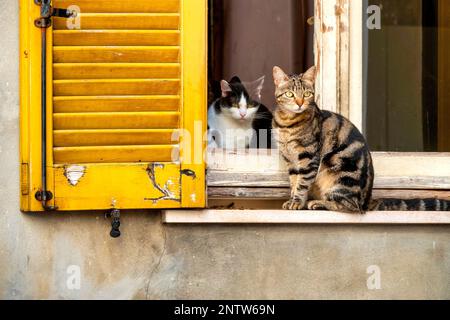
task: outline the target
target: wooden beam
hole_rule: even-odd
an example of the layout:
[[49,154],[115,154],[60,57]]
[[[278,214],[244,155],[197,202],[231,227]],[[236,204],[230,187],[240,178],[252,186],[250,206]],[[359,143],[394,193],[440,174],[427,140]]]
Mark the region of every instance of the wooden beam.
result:
[[[363,133],[365,129],[364,122],[365,103],[363,94],[364,76],[364,54],[363,50],[364,46],[364,38],[363,34],[367,29],[364,23],[365,19],[363,14],[364,0],[348,0],[348,27],[340,37],[339,43],[342,51],[347,52],[347,56],[342,57],[338,63],[342,64],[345,57],[348,59],[342,68],[339,83],[341,90],[341,95],[348,95],[347,100],[341,100],[340,110],[342,110],[342,114],[352,121],[353,124]],[[348,76],[344,76],[347,72]]]
[[[212,170],[208,172],[208,186],[213,187],[227,186],[232,187],[289,187],[289,182],[288,174],[283,172],[234,172],[216,171]],[[379,176],[375,178],[374,188],[379,189],[403,189],[407,188],[414,189],[450,189],[450,177],[411,176],[395,176],[387,177]]]
[[208,224],[348,224],[352,225],[356,224],[387,225],[411,225],[415,224],[422,225],[446,225],[450,224],[450,212],[399,212],[387,211],[383,212],[379,211],[370,212],[363,215],[359,214],[347,214],[335,212],[321,211],[301,211],[295,212],[283,210],[165,210],[163,213],[163,223],[189,224],[193,223],[197,224],[201,223]]
[[[208,169],[207,182],[209,187],[254,187],[287,188],[289,180],[286,167],[277,150],[253,150],[231,151],[216,149],[208,152]],[[376,189],[431,189],[450,190],[450,153],[402,153],[376,152],[372,154],[375,170],[375,181],[374,185]]]
[[[273,200],[285,200],[290,196],[290,192],[289,188],[264,187],[265,188],[251,187],[208,187],[208,199],[250,199]],[[450,200],[450,190],[405,190],[375,189],[373,192],[373,198],[377,199],[384,198],[408,199],[423,198],[421,199],[430,198],[434,198]]]
[[208,187],[207,194],[208,192],[208,199],[262,199],[266,200],[287,199],[290,194],[289,188],[282,188],[266,187],[262,188],[236,187]]
[[340,15],[335,14],[340,4],[340,0],[329,0],[325,1],[315,1],[314,30],[314,47],[316,71],[317,71],[315,86],[316,86],[316,101],[320,108],[335,112],[339,112],[339,66],[340,59],[339,40],[339,32],[340,28],[338,22]]

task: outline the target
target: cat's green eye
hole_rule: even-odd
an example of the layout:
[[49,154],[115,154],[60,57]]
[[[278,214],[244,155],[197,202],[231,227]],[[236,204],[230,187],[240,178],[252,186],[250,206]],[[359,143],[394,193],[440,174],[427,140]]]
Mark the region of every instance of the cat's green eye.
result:
[[304,92],[303,96],[306,98],[308,98],[312,96],[312,92],[311,91],[308,91]]
[[290,91],[289,91],[285,93],[285,96],[288,98],[294,98],[294,93]]

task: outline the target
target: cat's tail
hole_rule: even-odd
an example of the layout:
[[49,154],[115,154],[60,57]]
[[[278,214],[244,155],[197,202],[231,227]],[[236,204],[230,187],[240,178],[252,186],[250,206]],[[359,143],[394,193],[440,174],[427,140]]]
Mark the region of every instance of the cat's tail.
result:
[[372,201],[371,206],[371,210],[376,211],[450,211],[450,200],[436,199],[431,198],[425,199],[398,199],[385,198],[381,199],[377,199]]

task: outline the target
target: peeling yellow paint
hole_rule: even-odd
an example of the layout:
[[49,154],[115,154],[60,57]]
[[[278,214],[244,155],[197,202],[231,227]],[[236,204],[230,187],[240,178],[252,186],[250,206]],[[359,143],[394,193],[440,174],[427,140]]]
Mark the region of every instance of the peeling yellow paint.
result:
[[149,178],[153,185],[161,194],[161,196],[156,198],[147,198],[144,200],[152,200],[153,204],[157,204],[161,200],[170,200],[179,202],[181,201],[180,197],[177,197],[171,189],[175,184],[170,178],[165,181],[162,186],[157,180],[156,173],[156,168],[160,168],[164,171],[164,164],[153,163],[148,166],[147,171]]
[[86,167],[78,165],[72,165],[65,167],[65,169],[64,174],[68,181],[70,185],[75,186],[79,183],[80,179],[84,176],[86,168]]

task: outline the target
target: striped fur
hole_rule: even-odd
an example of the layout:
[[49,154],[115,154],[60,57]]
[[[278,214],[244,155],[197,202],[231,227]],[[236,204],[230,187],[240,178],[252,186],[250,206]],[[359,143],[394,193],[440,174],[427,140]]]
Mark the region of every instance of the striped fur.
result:
[[371,210],[388,211],[395,211],[399,210],[406,211],[450,211],[450,201],[441,199],[408,199],[404,200],[400,199],[378,199],[374,201],[371,205]]
[[311,68],[305,74],[288,76],[279,68],[275,66],[273,74],[276,89],[275,93],[277,104],[273,117],[273,123],[274,133],[281,153],[288,165],[290,179],[291,193],[290,200],[283,204],[283,208],[289,210],[299,210],[307,208],[311,210],[328,210],[355,213],[363,213],[368,210],[450,210],[449,201],[429,199],[413,200],[382,199],[378,201],[371,200],[374,177],[374,171],[371,155],[365,139],[358,129],[348,120],[339,114],[319,109],[315,102],[314,93],[315,67]]

